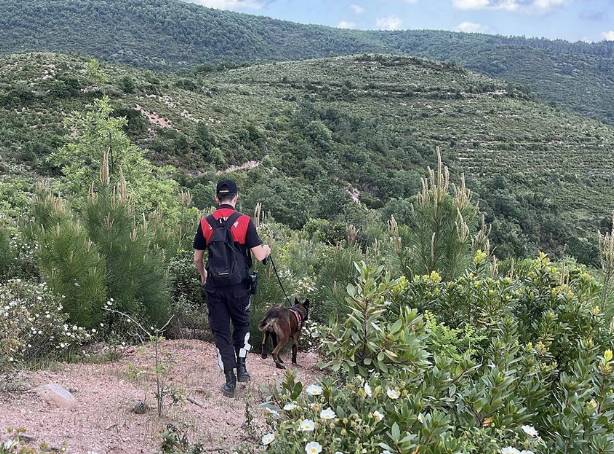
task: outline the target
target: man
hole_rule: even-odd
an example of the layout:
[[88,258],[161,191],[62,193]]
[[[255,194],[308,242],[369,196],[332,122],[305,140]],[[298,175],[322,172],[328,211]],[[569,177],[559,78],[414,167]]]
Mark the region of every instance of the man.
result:
[[[201,218],[194,241],[194,263],[200,275],[201,285],[206,295],[209,321],[218,351],[218,362],[224,372],[226,381],[222,388],[223,395],[233,398],[237,382],[247,382],[250,378],[246,368],[246,355],[250,348],[249,342],[249,308],[251,299],[249,269],[252,265],[252,254],[259,262],[264,260],[270,255],[271,247],[262,244],[251,218],[234,210],[238,200],[238,190],[235,182],[231,180],[223,180],[218,182],[216,189],[217,210],[211,215]],[[205,249],[209,252],[206,270],[203,261]],[[232,340],[230,329],[231,320],[233,325]],[[237,370],[236,377],[233,369]]]

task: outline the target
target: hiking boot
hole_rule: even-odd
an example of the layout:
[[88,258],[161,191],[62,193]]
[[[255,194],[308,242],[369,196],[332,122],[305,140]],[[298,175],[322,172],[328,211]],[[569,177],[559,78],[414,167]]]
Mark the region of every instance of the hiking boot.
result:
[[244,358],[237,358],[237,380],[240,382],[248,382],[251,378],[246,368],[246,358],[242,357]]
[[222,392],[224,396],[232,398],[235,394],[236,384],[236,377],[233,369],[226,370],[225,368],[224,372],[226,381],[222,388]]

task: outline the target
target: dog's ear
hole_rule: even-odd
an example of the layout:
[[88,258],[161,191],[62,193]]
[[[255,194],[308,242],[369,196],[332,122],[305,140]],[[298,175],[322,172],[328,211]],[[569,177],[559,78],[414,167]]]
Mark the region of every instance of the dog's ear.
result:
[[309,299],[306,299],[303,304],[304,307],[308,308],[310,304],[310,303]]
[[295,297],[294,299],[294,303],[295,305],[300,303],[299,299],[297,298],[299,297]]

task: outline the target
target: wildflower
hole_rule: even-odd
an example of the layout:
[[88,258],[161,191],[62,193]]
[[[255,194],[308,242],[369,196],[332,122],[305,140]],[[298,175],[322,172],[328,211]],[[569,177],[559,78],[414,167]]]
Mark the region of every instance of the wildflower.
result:
[[364,391],[367,397],[372,397],[372,390],[368,382],[365,382],[364,387]]
[[322,446],[317,442],[313,441],[311,442],[310,442],[305,446],[305,450],[306,454],[318,454],[322,452]]
[[328,409],[325,409],[320,412],[320,418],[325,419],[334,419],[336,418],[336,414],[335,413],[331,408],[326,408]]
[[384,415],[378,411],[377,410],[372,413],[374,417],[378,422],[382,420],[384,417]]
[[313,384],[310,384],[306,389],[307,394],[311,396],[316,396],[321,395],[323,391],[321,386]]
[[501,449],[501,454],[520,454],[520,451],[515,448],[511,447],[506,447]]
[[387,391],[387,395],[390,399],[395,400],[399,398],[400,396],[400,392],[397,390],[388,388]]
[[536,429],[532,426],[528,425],[523,425],[521,428],[526,434],[532,437],[538,437],[538,433]]
[[307,432],[311,432],[315,430],[315,424],[312,420],[308,419],[304,419],[300,424],[299,429],[300,431]]
[[293,403],[288,403],[284,405],[283,410],[287,411],[291,411],[297,408],[297,405]]
[[535,454],[532,451],[528,450],[524,450],[520,451],[520,454]]
[[266,446],[267,445],[271,444],[274,440],[275,439],[275,435],[272,433],[268,433],[262,436],[262,444]]

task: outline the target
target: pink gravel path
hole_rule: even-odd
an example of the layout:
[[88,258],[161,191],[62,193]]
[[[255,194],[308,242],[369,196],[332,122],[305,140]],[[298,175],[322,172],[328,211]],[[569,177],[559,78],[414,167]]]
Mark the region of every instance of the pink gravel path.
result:
[[[256,407],[268,393],[270,386],[283,379],[285,372],[275,368],[272,359],[263,360],[257,355],[249,355],[248,367],[253,380],[246,386],[240,385],[236,399],[225,399],[218,391],[224,379],[217,366],[215,347],[208,343],[191,340],[164,341],[162,348],[168,367],[168,383],[181,395],[197,401],[201,407],[182,398],[178,404],[167,406],[164,418],[158,419],[155,409],[153,370],[153,347],[147,346],[139,347],[116,362],[100,364],[63,364],[51,371],[27,372],[26,379],[31,387],[49,383],[57,383],[71,390],[77,400],[77,406],[71,410],[50,406],[32,392],[12,393],[0,393],[0,441],[9,427],[25,427],[28,435],[34,437],[33,445],[44,442],[54,447],[65,448],[67,453],[159,453],[161,430],[170,422],[187,433],[191,442],[199,442],[208,448],[217,448],[224,452],[231,452],[248,438],[243,426],[246,399],[252,402],[256,420],[263,421],[263,411]],[[298,379],[306,383],[317,381],[320,375],[316,365],[318,359],[315,353],[299,353],[299,366],[294,369]],[[134,414],[131,410],[139,400],[144,400],[151,409],[145,415]]]

